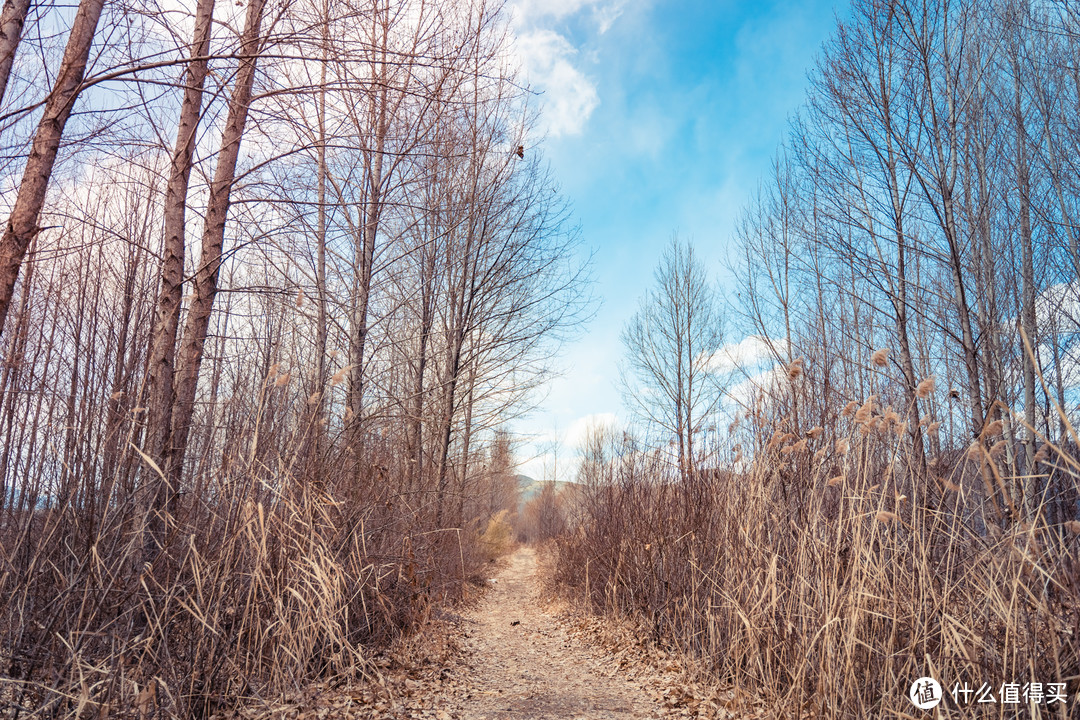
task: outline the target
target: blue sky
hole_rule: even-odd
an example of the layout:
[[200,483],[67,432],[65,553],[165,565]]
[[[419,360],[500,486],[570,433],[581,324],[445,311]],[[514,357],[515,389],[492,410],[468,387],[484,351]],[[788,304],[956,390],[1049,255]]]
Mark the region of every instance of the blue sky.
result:
[[843,0],[764,1],[520,0],[514,4],[516,44],[531,86],[542,93],[543,151],[571,204],[586,247],[594,252],[595,293],[603,305],[579,339],[566,347],[559,364],[563,375],[551,383],[538,409],[514,426],[515,431],[533,439],[518,449],[523,471],[537,478],[550,474],[556,465],[561,479],[572,479],[576,446],[590,419],[627,417],[615,383],[621,350],[619,334],[648,285],[663,246],[674,232],[691,240],[719,283],[730,286],[724,261],[740,208],[749,200],[785,133],[789,119],[804,100],[809,68],[847,6]]

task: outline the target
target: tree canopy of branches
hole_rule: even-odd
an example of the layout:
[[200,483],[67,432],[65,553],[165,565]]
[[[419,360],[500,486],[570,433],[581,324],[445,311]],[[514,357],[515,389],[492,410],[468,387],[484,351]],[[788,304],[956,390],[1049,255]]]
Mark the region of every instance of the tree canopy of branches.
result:
[[808,400],[798,414],[788,411],[793,397],[787,383],[776,418],[787,417],[785,430],[800,434],[796,421],[845,431],[841,409],[874,395],[883,412],[894,406],[905,422],[905,454],[925,473],[928,454],[940,463],[967,451],[974,438],[988,449],[996,442],[986,429],[1001,427],[999,447],[1011,485],[985,489],[987,501],[1015,519],[1030,515],[1045,498],[1054,512],[1071,513],[1076,501],[1067,483],[1058,487],[1037,470],[1035,458],[1041,443],[1072,444],[1065,420],[1072,409],[1079,291],[1074,199],[1080,179],[1073,164],[1079,85],[1070,67],[1077,50],[1078,19],[1068,5],[1015,2],[926,2],[855,2],[851,19],[840,25],[813,74],[809,101],[797,120],[777,168],[741,224],[746,327],[780,350],[774,358],[785,365],[803,357],[806,369],[799,391]]

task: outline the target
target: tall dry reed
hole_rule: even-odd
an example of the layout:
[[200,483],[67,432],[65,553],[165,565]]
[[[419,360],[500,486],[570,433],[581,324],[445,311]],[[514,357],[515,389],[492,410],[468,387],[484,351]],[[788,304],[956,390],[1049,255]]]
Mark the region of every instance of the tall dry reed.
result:
[[1075,517],[1061,519],[1045,489],[1070,483],[1075,493],[1080,467],[1060,448],[1043,468],[1059,477],[1014,514],[995,505],[1015,479],[1001,478],[1002,462],[986,444],[948,469],[940,458],[927,477],[908,472],[899,441],[904,428],[888,429],[879,412],[840,439],[780,437],[764,447],[751,465],[682,478],[634,448],[612,444],[602,465],[593,464],[580,527],[561,538],[554,578],[566,591],[582,596],[595,611],[631,617],[658,643],[676,647],[699,658],[714,677],[739,689],[739,696],[765,700],[780,717],[870,718],[924,716],[907,698],[912,681],[927,674],[938,679],[947,691],[990,684],[996,697],[1003,683],[1066,683],[1069,703],[1015,705],[942,702],[940,717],[1080,717],[1076,693],[1080,679],[1080,540]]
[[87,501],[36,502],[37,510],[4,508],[0,526],[0,715],[9,718],[204,718],[222,710],[277,700],[319,681],[332,684],[365,675],[371,650],[423,620],[432,604],[455,599],[483,560],[467,533],[435,529],[430,518],[379,476],[343,472],[344,462],[326,464],[337,469],[317,483],[291,476],[284,464],[272,469],[239,459],[208,474],[175,502],[163,544],[147,552],[146,511],[137,488],[84,488]]

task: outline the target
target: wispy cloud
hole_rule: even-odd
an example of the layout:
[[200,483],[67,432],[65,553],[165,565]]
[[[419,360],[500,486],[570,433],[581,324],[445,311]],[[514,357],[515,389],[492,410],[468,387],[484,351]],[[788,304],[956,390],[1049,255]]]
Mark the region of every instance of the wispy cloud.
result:
[[584,416],[574,421],[564,434],[563,441],[565,447],[573,451],[579,451],[583,449],[590,434],[599,430],[617,427],[619,423],[617,416],[613,413],[597,413]]
[[542,128],[547,135],[554,137],[580,134],[600,101],[596,85],[583,69],[584,54],[570,37],[567,27],[572,26],[579,36],[586,38],[606,33],[623,12],[628,0],[520,0],[512,6],[518,53],[529,84],[543,96]]
[[580,133],[588,119],[600,102],[596,87],[573,62],[580,53],[568,39],[551,29],[538,29],[519,33],[517,39],[517,49],[530,85],[543,94],[542,124],[547,135],[555,137]]
[[602,430],[618,430],[623,426],[615,413],[593,413],[576,418],[565,430],[553,430],[535,437],[520,450],[521,458],[518,465],[518,471],[535,479],[549,480],[572,481],[576,479],[581,463],[585,445],[591,433]]
[[624,10],[628,0],[520,0],[513,5],[513,11],[518,24],[534,24],[552,20],[563,20],[573,16],[586,15],[601,34],[607,31]]

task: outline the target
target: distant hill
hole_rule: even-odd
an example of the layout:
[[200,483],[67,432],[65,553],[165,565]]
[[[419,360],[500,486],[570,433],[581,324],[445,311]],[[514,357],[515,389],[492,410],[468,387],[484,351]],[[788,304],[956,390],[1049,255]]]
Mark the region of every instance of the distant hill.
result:
[[[540,481],[523,474],[517,474],[516,477],[518,483],[520,494],[519,508],[529,501],[539,493],[544,485],[544,481]],[[575,483],[564,481],[555,481],[555,488],[559,493],[566,487]]]

